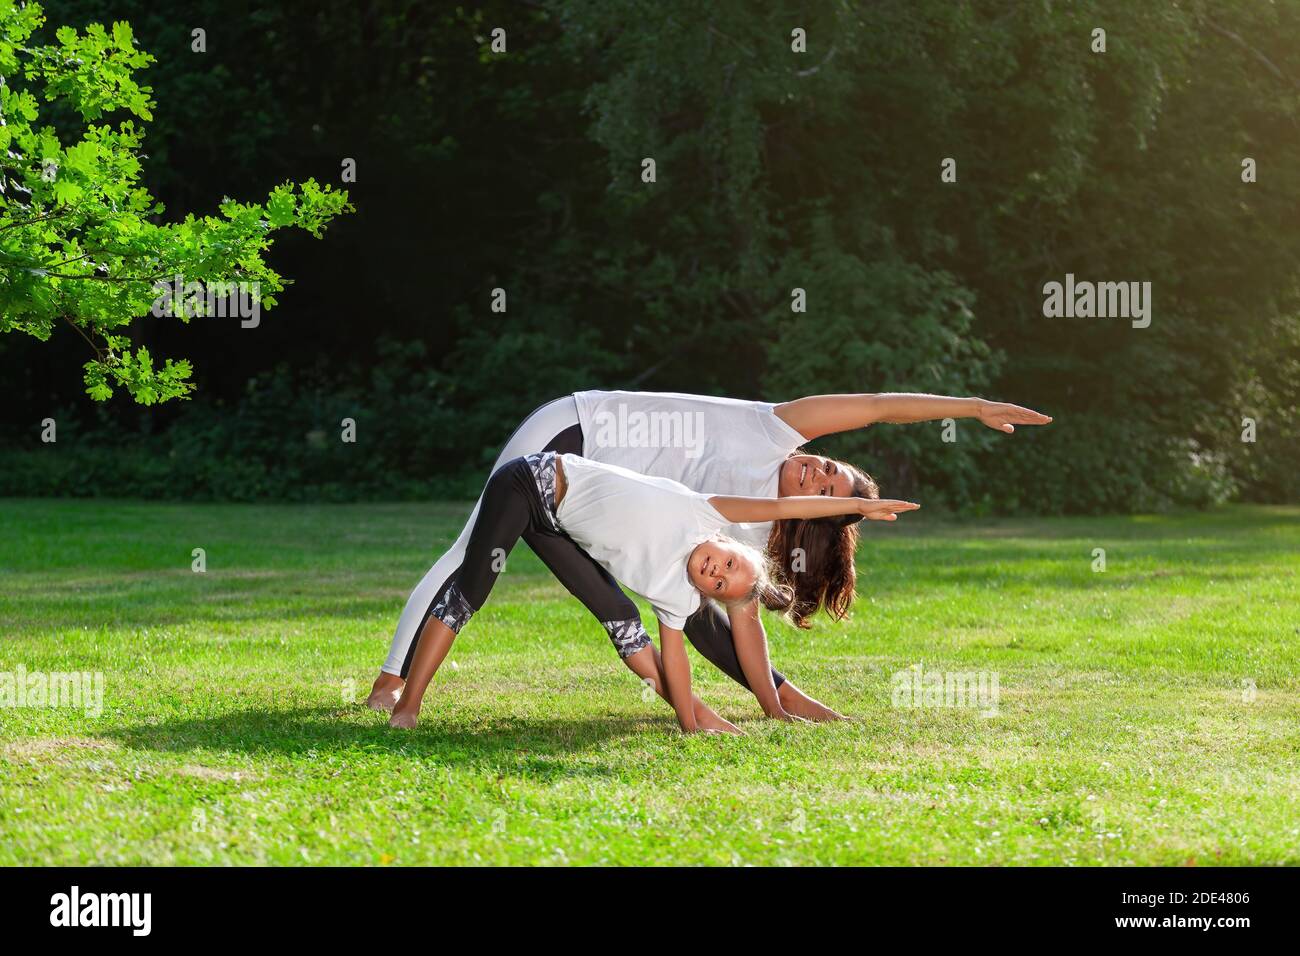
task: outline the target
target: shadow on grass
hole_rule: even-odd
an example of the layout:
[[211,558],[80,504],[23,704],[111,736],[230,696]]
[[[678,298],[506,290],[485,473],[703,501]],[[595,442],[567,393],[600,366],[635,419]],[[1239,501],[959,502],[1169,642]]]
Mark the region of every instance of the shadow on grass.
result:
[[489,765],[501,771],[525,773],[532,777],[615,776],[623,769],[585,760],[579,765],[567,759],[573,754],[597,749],[608,741],[645,734],[666,721],[628,717],[580,718],[497,717],[490,728],[467,727],[462,719],[450,724],[440,722],[437,714],[426,714],[420,727],[410,732],[387,727],[386,716],[358,706],[343,708],[249,709],[212,716],[134,725],[104,734],[131,749],[179,753],[200,750],[241,752],[255,756],[275,755],[298,756],[381,753],[440,762]]

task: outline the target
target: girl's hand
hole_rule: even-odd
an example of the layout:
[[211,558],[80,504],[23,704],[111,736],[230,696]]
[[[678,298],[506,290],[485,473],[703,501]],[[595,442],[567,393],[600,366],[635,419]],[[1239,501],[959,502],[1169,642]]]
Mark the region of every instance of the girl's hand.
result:
[[698,730],[707,733],[722,733],[738,735],[744,735],[743,731],[705,705],[700,705],[696,710]]
[[1016,424],[1027,425],[1045,425],[1054,421],[1051,417],[1018,405],[981,400],[976,417],[988,427],[1010,434],[1014,432]]
[[700,727],[696,732],[711,735],[738,735],[743,736],[744,732],[728,722],[724,722],[726,726],[722,728],[704,727]]
[[876,499],[858,498],[859,513],[870,520],[887,521],[895,521],[899,513],[916,510],[921,506],[916,503],[902,500],[890,499]]

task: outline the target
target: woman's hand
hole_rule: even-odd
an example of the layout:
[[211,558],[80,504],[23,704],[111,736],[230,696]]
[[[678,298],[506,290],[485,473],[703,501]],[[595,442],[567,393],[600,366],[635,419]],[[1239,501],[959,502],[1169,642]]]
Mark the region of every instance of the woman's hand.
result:
[[1016,405],[988,401],[974,397],[953,397],[912,393],[851,394],[811,396],[775,406],[774,413],[810,441],[824,435],[858,429],[882,422],[901,424],[970,417],[978,418],[990,427],[1008,433],[1014,430],[1014,424],[1045,425],[1053,420],[1049,417]]
[[857,498],[859,513],[869,520],[888,521],[895,521],[899,513],[920,509],[919,503],[893,499],[879,499]]
[[978,400],[979,404],[976,411],[976,417],[988,427],[1007,433],[1013,433],[1017,424],[1026,425],[1045,425],[1051,423],[1053,419],[1036,411],[1013,404]]

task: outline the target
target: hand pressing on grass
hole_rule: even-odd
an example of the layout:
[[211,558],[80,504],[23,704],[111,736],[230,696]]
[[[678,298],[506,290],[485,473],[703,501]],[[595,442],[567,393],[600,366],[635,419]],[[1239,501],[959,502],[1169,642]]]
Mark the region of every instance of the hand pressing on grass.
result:
[[[658,650],[653,644],[649,644],[623,660],[641,682],[667,701],[672,702],[667,691],[667,683],[662,660]],[[744,735],[743,731],[719,715],[692,693],[692,701],[696,726],[701,731],[739,735]]]
[[825,722],[852,721],[850,717],[841,714],[803,693],[787,678],[776,691],[782,707],[786,712],[811,722]]
[[769,715],[771,718],[779,721],[793,723],[811,724],[814,722],[799,715],[791,713],[787,711],[779,715]]
[[716,734],[745,735],[739,728],[703,704],[697,704],[696,709],[697,728],[700,732]]

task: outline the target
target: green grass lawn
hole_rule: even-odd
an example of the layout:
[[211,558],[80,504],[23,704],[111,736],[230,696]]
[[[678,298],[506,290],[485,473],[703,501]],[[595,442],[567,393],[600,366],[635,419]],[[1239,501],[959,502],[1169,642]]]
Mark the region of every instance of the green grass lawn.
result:
[[[1300,864],[1300,508],[1236,508],[1205,515],[948,523],[921,514],[864,528],[857,609],[851,622],[802,632],[770,622],[772,658],[803,689],[856,718],[851,724],[787,726],[763,720],[754,699],[694,655],[698,693],[747,732],[745,738],[681,737],[665,703],[646,699],[600,629],[521,545],[487,606],[464,631],[433,687],[419,730],[399,733],[361,705],[407,594],[468,512],[465,505],[251,506],[0,499],[0,672],[103,672],[104,713],[34,707],[0,709],[0,864],[695,864]],[[973,708],[891,706],[892,675],[918,663],[927,671],[997,673],[1001,695],[995,716]],[[191,572],[192,548],[206,549],[207,573]],[[1093,549],[1105,548],[1106,572],[1093,572]]]

